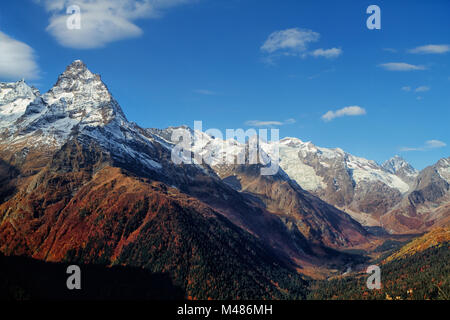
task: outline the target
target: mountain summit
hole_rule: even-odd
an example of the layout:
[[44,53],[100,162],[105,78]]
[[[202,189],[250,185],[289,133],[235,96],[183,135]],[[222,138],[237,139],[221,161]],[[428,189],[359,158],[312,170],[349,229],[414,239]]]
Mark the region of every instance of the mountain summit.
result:
[[389,172],[396,175],[409,182],[413,180],[418,175],[418,171],[414,168],[406,161],[401,157],[397,155],[395,155],[395,156],[384,162],[382,166],[385,169]]
[[92,73],[81,60],[77,60],[68,66],[64,72],[59,76],[57,82],[48,92],[41,96],[39,92],[22,81],[14,84],[2,84],[3,90],[0,99],[8,104],[1,106],[2,116],[0,120],[2,125],[2,131],[5,138],[12,147],[25,145],[31,148],[35,148],[43,145],[58,148],[76,132],[87,130],[97,127],[104,127],[113,122],[118,126],[126,124],[127,120],[120,107],[98,75]]
[[71,118],[82,121],[84,125],[105,125],[117,117],[116,121],[127,122],[126,118],[122,110],[109,91],[107,87],[102,81],[100,76],[91,72],[81,60],[76,60],[66,68],[66,70],[59,76],[56,84],[43,97],[46,104],[50,106],[55,104],[65,112],[70,114]]

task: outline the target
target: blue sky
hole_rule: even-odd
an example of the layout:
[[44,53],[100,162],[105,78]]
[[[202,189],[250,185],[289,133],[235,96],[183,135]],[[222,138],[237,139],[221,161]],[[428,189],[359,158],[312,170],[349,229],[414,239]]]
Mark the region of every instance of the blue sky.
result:
[[[0,81],[13,81],[22,77],[45,93],[67,65],[77,59],[83,60],[93,72],[100,74],[129,119],[144,127],[163,127],[185,124],[193,127],[194,120],[203,120],[203,128],[248,128],[259,124],[279,128],[281,137],[294,136],[322,147],[339,147],[353,154],[381,162],[398,153],[419,169],[432,164],[440,158],[449,156],[450,78],[450,0],[417,1],[344,1],[250,0],[135,0],[112,1],[21,0],[0,2]],[[65,27],[67,6],[76,3],[81,9],[81,30],[70,30]],[[381,30],[368,30],[366,9],[373,3],[381,8]]]

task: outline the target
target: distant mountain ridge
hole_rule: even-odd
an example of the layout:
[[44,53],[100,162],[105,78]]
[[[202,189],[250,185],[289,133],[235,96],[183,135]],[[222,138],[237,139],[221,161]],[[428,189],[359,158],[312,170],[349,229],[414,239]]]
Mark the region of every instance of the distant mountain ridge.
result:
[[397,155],[383,163],[382,167],[391,173],[396,175],[400,177],[404,181],[411,185],[420,172],[414,168],[407,162],[402,158]]
[[[304,142],[295,138],[286,138],[281,140],[277,146],[280,148],[280,166],[303,187],[333,205],[353,211],[379,215],[395,205],[409,189],[408,184],[399,177],[387,171],[375,162],[349,154],[341,149],[330,149],[318,147],[310,142]],[[311,185],[309,181],[317,181]]]
[[[448,176],[446,159],[441,159],[437,165],[439,170],[427,169],[419,172],[398,155],[379,165],[373,161],[351,155],[340,149],[330,149],[318,147],[309,142],[304,142],[297,138],[285,138],[277,142],[259,141],[260,152],[274,162],[278,156],[280,168],[279,175],[295,181],[301,189],[308,191],[326,202],[344,210],[361,223],[368,226],[380,226],[390,233],[412,233],[421,232],[444,222],[449,214],[444,196],[448,189],[444,177]],[[235,183],[239,180],[238,188],[242,186],[241,180],[244,170],[240,167],[223,161],[229,155],[236,157],[245,155],[248,145],[232,139],[224,140],[184,127],[161,130],[148,129],[153,133],[169,141],[174,130],[188,130],[193,138],[191,152],[212,158],[211,166],[218,176],[230,183],[234,178]],[[424,195],[428,200],[428,204],[434,206],[444,204],[436,214],[411,216],[415,209],[401,210],[407,202],[424,202]],[[257,190],[259,183],[263,183],[260,178],[258,183],[246,183]],[[435,210],[428,208],[428,212]]]
[[437,226],[447,226],[450,222],[450,157],[441,159],[436,164],[422,169],[413,182],[411,190],[403,199],[399,204],[382,217],[381,222],[390,232],[422,232]]

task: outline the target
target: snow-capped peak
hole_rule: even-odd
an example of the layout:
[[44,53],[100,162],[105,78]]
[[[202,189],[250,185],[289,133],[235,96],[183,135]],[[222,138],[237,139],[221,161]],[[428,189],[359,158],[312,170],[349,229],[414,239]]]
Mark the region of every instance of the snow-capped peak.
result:
[[0,81],[0,105],[4,105],[12,102],[20,98],[25,99],[33,99],[37,96],[39,96],[39,91],[35,88],[28,85],[24,80],[21,80],[16,82],[2,83]]
[[[68,65],[63,73],[59,75],[56,85],[50,90],[59,89],[70,90],[79,89],[78,86],[85,85],[94,82],[98,85],[101,80],[100,76],[91,72],[84,63],[80,60],[76,60],[69,65]],[[107,86],[102,83],[105,87]]]
[[65,111],[75,114],[77,113],[82,114],[84,118],[92,117],[92,121],[100,121],[104,123],[108,122],[117,115],[125,121],[127,120],[120,107],[110,93],[107,87],[102,81],[100,76],[91,72],[81,60],[76,60],[66,68],[66,70],[59,76],[56,84],[48,93],[43,96],[45,102],[49,105],[58,104],[64,107]]
[[282,139],[281,138],[280,143],[284,145],[289,145],[293,146],[300,145],[304,143],[303,141],[297,138],[293,137],[286,137]]
[[383,163],[382,167],[389,172],[393,174],[401,173],[399,172],[402,171],[406,173],[415,174],[419,172],[415,169],[406,161],[401,157],[397,155],[396,155]]
[[[16,111],[14,117],[6,118],[3,113],[11,109],[11,105],[0,105],[2,116],[1,120],[7,119],[7,122],[2,121],[2,125],[6,130],[8,135],[7,140],[10,145],[31,141],[34,146],[42,144],[58,146],[65,142],[73,132],[79,132],[86,128],[103,127],[110,123],[115,122],[115,127],[119,127],[128,123],[120,107],[98,75],[91,72],[82,61],[76,60],[68,66],[64,72],[59,76],[57,82],[48,92],[39,97],[31,88],[19,80],[14,87],[17,92],[27,97],[26,101],[20,101],[20,107],[14,106]],[[11,93],[7,92],[1,95],[6,102]],[[2,90],[13,90],[8,86],[3,85]],[[33,139],[27,138],[33,135]]]
[[[1,138],[0,143],[4,145],[6,150],[14,153],[26,149],[58,149],[69,139],[74,138],[83,143],[90,143],[94,141],[103,148],[116,161],[127,164],[135,163],[135,166],[143,169],[160,170],[161,164],[155,161],[156,153],[151,135],[146,134],[144,130],[127,120],[120,107],[98,75],[91,72],[82,61],[76,60],[68,66],[58,79],[55,85],[44,95],[40,96],[22,81],[16,83],[0,85],[0,110]],[[3,113],[13,109],[16,111],[13,118],[10,114],[7,118]],[[21,102],[19,106],[10,104],[17,104]]]
[[450,157],[446,158],[443,158],[439,160],[435,166],[436,167],[439,174],[447,183],[450,183]]
[[[303,142],[299,139],[293,138],[286,138],[277,143],[272,143],[271,150],[262,144],[263,150],[272,156],[272,152],[273,146],[278,146],[280,157],[280,166],[291,178],[295,180],[305,189],[311,191],[323,190],[327,188],[326,180],[333,181],[334,187],[338,189],[344,187],[339,185],[339,180],[336,176],[337,172],[341,172],[343,176],[350,175],[349,177],[353,182],[353,188],[370,183],[382,183],[391,188],[396,189],[403,193],[407,192],[409,188],[408,184],[397,176],[388,172],[374,161],[352,155],[339,148],[334,149],[319,147],[310,142]],[[347,179],[343,179],[345,183],[347,183]]]
[[28,105],[40,95],[39,91],[37,89],[26,84],[24,80],[19,80],[21,81],[6,83],[0,83],[0,131],[2,131],[6,128],[11,126],[18,118],[24,114]]

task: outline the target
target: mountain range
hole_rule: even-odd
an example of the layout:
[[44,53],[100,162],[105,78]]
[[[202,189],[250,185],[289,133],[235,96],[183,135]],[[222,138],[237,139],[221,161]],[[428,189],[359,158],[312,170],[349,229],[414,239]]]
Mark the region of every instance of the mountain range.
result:
[[305,298],[306,277],[323,275],[330,271],[364,263],[365,258],[345,251],[349,249],[372,248],[380,243],[379,232],[386,236],[427,231],[434,227],[448,225],[450,213],[450,156],[419,172],[397,156],[380,165],[373,161],[354,156],[340,149],[322,148],[296,138],[285,138],[277,142],[258,141],[259,152],[270,161],[280,163],[280,169],[275,175],[265,176],[259,173],[265,163],[173,163],[171,156],[176,143],[170,139],[175,131],[183,130],[195,137],[189,151],[194,155],[204,153],[220,157],[227,152],[248,155],[249,143],[220,139],[186,127],[172,127],[164,129],[143,128],[127,119],[121,108],[99,76],[91,72],[81,60],[70,64],[47,93],[43,94],[23,81],[0,84],[0,251],[7,256],[21,255],[45,261],[137,267],[169,275],[175,285],[183,289],[187,298],[197,299],[262,298]]

